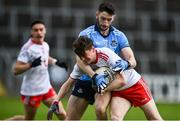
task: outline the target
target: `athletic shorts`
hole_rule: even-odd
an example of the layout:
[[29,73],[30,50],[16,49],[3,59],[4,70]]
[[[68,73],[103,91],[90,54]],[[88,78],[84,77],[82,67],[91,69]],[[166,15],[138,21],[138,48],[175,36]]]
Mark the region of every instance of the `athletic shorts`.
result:
[[41,101],[46,100],[50,98],[55,96],[56,94],[55,90],[52,88],[50,88],[48,92],[44,94],[40,95],[33,96],[29,96],[21,95],[21,99],[23,103],[23,104],[27,104],[32,106],[33,107],[39,107],[41,102]]
[[90,104],[92,105],[93,104],[95,100],[94,97],[96,92],[95,91],[92,87],[92,83],[93,82],[89,81],[76,80],[76,82],[74,88],[72,92],[72,96],[73,95],[77,97],[86,99],[89,103]]
[[151,100],[152,99],[152,95],[150,90],[147,85],[143,79],[142,77],[137,83],[130,87],[124,90],[118,91],[114,91],[111,93],[112,97],[121,97],[126,99],[131,102],[132,105],[136,107],[139,106],[141,106],[145,104]]

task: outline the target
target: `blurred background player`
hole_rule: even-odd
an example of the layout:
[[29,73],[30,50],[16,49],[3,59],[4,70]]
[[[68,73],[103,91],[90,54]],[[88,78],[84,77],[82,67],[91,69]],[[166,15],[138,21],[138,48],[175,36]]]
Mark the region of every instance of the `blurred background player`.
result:
[[[103,47],[107,47],[109,48],[117,54],[122,56],[121,57],[126,61],[121,62],[123,63],[121,64],[128,63],[128,65],[124,66],[124,69],[128,68],[126,66],[130,68],[134,68],[136,66],[136,62],[132,49],[130,48],[128,40],[124,33],[120,31],[111,25],[114,20],[115,16],[115,10],[112,4],[107,2],[105,2],[100,4],[97,12],[96,13],[96,24],[91,26],[80,32],[79,36],[83,36],[84,35],[89,37],[93,41],[94,47],[99,47],[97,48]],[[88,100],[84,95],[88,95],[91,99],[95,98],[93,94],[89,95],[89,90],[93,90],[91,86],[91,80],[88,76],[84,75],[80,80],[82,81],[77,81],[76,85],[72,93],[70,100],[72,100],[70,104],[71,105],[75,105],[75,101],[74,103],[73,100],[80,100],[84,103],[84,107],[88,105],[87,99]],[[109,103],[110,97],[111,99],[110,95],[106,95],[106,98],[105,98],[98,94],[96,94],[95,97],[96,99],[95,103],[95,107],[97,119],[102,120],[106,120],[107,116],[106,111]],[[93,70],[89,67],[91,66],[85,65],[77,56],[77,63],[80,68],[91,77],[95,74]],[[83,89],[83,94],[78,92],[78,89]],[[77,107],[79,107],[78,104]]]
[[[154,101],[150,90],[141,75],[138,73],[133,69],[129,69],[128,64],[128,62],[127,62],[122,59],[116,54],[111,50],[107,48],[94,48],[92,45],[92,40],[86,37],[80,37],[75,43],[74,41],[75,52],[80,58],[84,63],[88,64],[92,64],[92,63],[98,66],[105,66],[109,65],[112,70],[117,73],[123,72],[121,73],[125,75],[124,76],[125,81],[120,81],[124,79],[119,79],[117,83],[113,83],[117,81],[118,80],[114,80],[110,85],[111,87],[108,86],[105,90],[112,91],[111,94],[110,108],[111,114],[111,120],[116,121],[120,121],[124,120],[124,117],[131,107],[131,106],[140,107],[143,111],[145,115],[148,120],[162,120],[162,119],[158,111]],[[104,65],[103,61],[107,63],[107,65]],[[102,99],[103,95],[101,95]],[[120,87],[119,89],[117,88]],[[111,89],[106,89],[109,88]]]
[[[41,101],[48,107],[51,105],[56,96],[56,92],[55,91],[52,87],[50,83],[49,75],[48,70],[48,65],[51,64],[55,64],[59,66],[67,69],[67,67],[66,63],[60,61],[53,58],[49,56],[49,47],[48,43],[45,42],[46,28],[44,22],[39,20],[37,21],[32,22],[31,27],[31,36],[27,42],[23,45],[19,54],[16,62],[13,68],[13,71],[14,75],[18,75],[24,73],[24,76],[23,81],[21,87],[21,99],[24,105],[25,113],[25,120],[33,120],[35,117],[36,112],[41,102]],[[58,113],[58,118],[61,119],[65,119],[66,113],[63,107],[61,102],[59,102],[59,107],[60,105],[61,109]]]

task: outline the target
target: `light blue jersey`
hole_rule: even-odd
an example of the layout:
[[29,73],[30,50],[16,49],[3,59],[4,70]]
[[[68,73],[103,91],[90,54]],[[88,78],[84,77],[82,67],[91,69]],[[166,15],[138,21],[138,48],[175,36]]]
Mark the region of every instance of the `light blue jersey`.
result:
[[[97,26],[98,25],[93,25],[84,30],[80,32],[79,36],[88,36],[93,42],[94,47],[96,48],[107,47],[114,51],[115,53],[119,55],[121,51],[122,48],[129,47],[129,43],[127,37],[124,35],[125,34],[114,27],[111,26],[110,29],[110,31],[108,35],[107,36],[103,36],[100,32]],[[89,76],[85,75],[81,77],[81,80],[91,80]]]

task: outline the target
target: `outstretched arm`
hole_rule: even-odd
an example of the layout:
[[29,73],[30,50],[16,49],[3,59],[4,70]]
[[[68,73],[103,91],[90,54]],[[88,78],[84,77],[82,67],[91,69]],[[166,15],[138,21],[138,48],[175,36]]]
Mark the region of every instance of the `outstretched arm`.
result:
[[52,120],[53,113],[57,113],[58,115],[59,111],[59,100],[61,100],[68,92],[74,83],[74,78],[73,80],[70,76],[67,81],[63,84],[59,91],[57,96],[51,105],[49,109],[47,114],[47,118],[48,120]]
[[74,84],[75,80],[70,77],[69,77],[67,81],[65,81],[65,82],[61,87],[55,100],[56,101],[58,101],[64,97],[69,91]]
[[68,67],[67,63],[58,59],[52,58],[54,57],[49,56],[48,60],[48,64],[53,65],[54,64],[58,66],[66,69],[67,72]]

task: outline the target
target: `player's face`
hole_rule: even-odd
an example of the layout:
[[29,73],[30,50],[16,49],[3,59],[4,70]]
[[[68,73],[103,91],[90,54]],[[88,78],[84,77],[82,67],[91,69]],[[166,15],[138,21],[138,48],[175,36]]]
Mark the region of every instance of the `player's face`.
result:
[[91,64],[95,62],[96,60],[96,53],[95,48],[91,48],[93,49],[87,50],[85,52],[85,56],[81,57],[81,59],[84,63],[89,64]]
[[46,29],[44,25],[42,24],[36,24],[32,27],[31,32],[31,36],[34,42],[35,41],[37,43],[42,44],[42,43],[44,40],[46,32]]
[[100,31],[108,31],[110,26],[112,23],[114,19],[114,15],[111,15],[104,11],[105,12],[97,12],[96,14],[96,18]]

